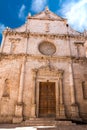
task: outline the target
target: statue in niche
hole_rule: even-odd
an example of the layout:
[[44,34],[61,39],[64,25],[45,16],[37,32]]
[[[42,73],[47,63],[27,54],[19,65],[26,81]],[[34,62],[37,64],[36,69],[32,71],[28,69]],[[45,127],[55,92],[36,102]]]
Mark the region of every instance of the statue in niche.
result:
[[5,82],[3,94],[3,97],[10,97],[10,93],[9,80],[7,79],[6,78]]

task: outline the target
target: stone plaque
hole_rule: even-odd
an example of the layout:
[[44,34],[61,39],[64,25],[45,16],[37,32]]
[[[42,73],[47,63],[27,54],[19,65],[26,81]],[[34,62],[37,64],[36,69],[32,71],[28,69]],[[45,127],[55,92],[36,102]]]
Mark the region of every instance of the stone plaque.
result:
[[48,42],[42,42],[41,44],[40,42],[39,49],[39,50],[42,54],[47,55],[52,55],[56,52],[56,48],[52,43]]

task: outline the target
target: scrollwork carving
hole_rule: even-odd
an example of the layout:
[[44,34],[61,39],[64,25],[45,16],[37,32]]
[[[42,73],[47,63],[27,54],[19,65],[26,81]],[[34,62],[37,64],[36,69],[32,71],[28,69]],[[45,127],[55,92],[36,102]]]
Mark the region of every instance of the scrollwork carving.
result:
[[[64,71],[62,70],[57,69],[51,66],[50,67],[48,66],[44,67],[42,67],[37,69],[36,74],[37,72],[37,76],[50,76],[55,77],[62,78]],[[36,70],[36,69],[35,68],[35,70]]]
[[19,38],[9,38],[9,41],[12,43],[19,43],[21,39]]
[[44,34],[40,33],[37,33],[33,32],[33,33],[29,31],[27,32],[19,32],[13,31],[9,31],[8,30],[7,35],[13,36],[18,35],[16,36],[21,36],[26,38],[27,36],[27,38],[35,36],[33,37],[42,37],[46,38],[44,37],[53,38],[57,38],[66,40],[72,38],[70,39],[74,39],[78,41],[78,40],[82,42],[86,41],[87,40],[87,36],[82,35],[70,34],[54,34],[56,33],[50,34],[46,34],[42,33]]

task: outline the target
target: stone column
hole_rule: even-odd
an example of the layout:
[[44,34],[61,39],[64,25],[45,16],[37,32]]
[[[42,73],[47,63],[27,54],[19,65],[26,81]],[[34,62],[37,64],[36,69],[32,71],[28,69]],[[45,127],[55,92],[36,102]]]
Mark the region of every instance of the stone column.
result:
[[37,74],[37,70],[32,70],[32,77],[33,75],[32,79],[32,83],[33,87],[32,85],[33,90],[32,99],[32,106],[31,115],[34,119],[36,116],[36,80]]
[[19,85],[19,91],[18,102],[21,103],[22,101],[23,92],[24,80],[25,67],[25,60],[21,67],[21,71],[20,80],[20,85],[19,83],[20,87]]
[[74,104],[75,104],[75,98],[74,85],[73,76],[72,72],[73,74],[72,69],[71,62],[69,66],[69,70],[70,74],[69,72],[70,76],[69,74],[70,78],[70,83],[71,95],[71,103]]
[[[76,103],[75,94],[75,90],[74,86],[75,88],[74,79],[73,66],[73,59],[71,58],[71,61],[70,60],[69,67],[69,72],[70,82],[71,96],[71,118],[78,118],[79,117],[78,106]],[[67,25],[67,34],[68,34],[67,37],[68,35],[67,39],[69,43],[70,57],[71,57],[72,57],[72,52],[71,45],[71,40],[69,36],[69,30],[68,29],[69,29]]]
[[24,83],[24,79],[25,67],[26,59],[24,59],[24,61],[21,67],[20,79],[19,88],[18,99],[18,103],[16,104],[15,113],[15,117],[13,119],[13,123],[18,123],[22,122],[23,118],[23,93]]
[[79,116],[78,105],[76,103],[75,95],[74,82],[73,75],[72,64],[71,62],[69,66],[69,70],[70,74],[69,72],[70,76],[69,74],[70,78],[70,82],[71,96],[71,118],[78,118]]
[[39,83],[41,82],[37,81],[37,85],[35,86],[37,86],[36,91],[36,115],[38,118],[39,114]]
[[59,111],[60,115],[59,113],[59,118],[64,119],[65,117],[65,109],[64,102],[63,97],[64,99],[63,94],[63,75],[62,74],[64,73],[62,73],[59,78],[59,99],[60,107],[59,105],[60,109]]
[[59,117],[59,78],[57,82],[55,82],[56,88],[56,119],[60,118]]

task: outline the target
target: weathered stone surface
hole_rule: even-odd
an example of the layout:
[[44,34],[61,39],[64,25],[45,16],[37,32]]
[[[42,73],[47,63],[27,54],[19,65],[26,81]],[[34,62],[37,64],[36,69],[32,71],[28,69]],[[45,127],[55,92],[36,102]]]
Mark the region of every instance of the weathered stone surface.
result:
[[[66,19],[61,18],[50,11],[45,10],[39,14],[34,16],[29,16],[27,23],[20,27],[16,29],[6,29],[3,34],[3,38],[0,50],[0,108],[0,123],[4,123],[4,116],[5,118],[5,122],[20,123],[23,121],[29,120],[30,118],[34,118],[32,125],[34,122],[34,120],[40,117],[40,108],[39,99],[42,97],[39,97],[40,91],[40,82],[45,82],[49,83],[53,82],[55,84],[54,89],[55,87],[55,105],[53,106],[56,110],[54,120],[56,119],[73,120],[71,119],[78,120],[87,120],[87,97],[85,91],[87,87],[87,57],[86,59],[87,51],[87,46],[86,42],[87,38],[87,34],[80,33],[70,28],[72,27],[66,25]],[[43,48],[39,48],[42,43],[49,43],[47,51]],[[50,100],[50,107],[52,107],[53,102]],[[52,93],[51,89],[49,89],[49,93]],[[44,100],[44,104],[46,104],[46,100]],[[49,116],[51,113],[48,112]],[[50,111],[52,110],[48,107]]]

